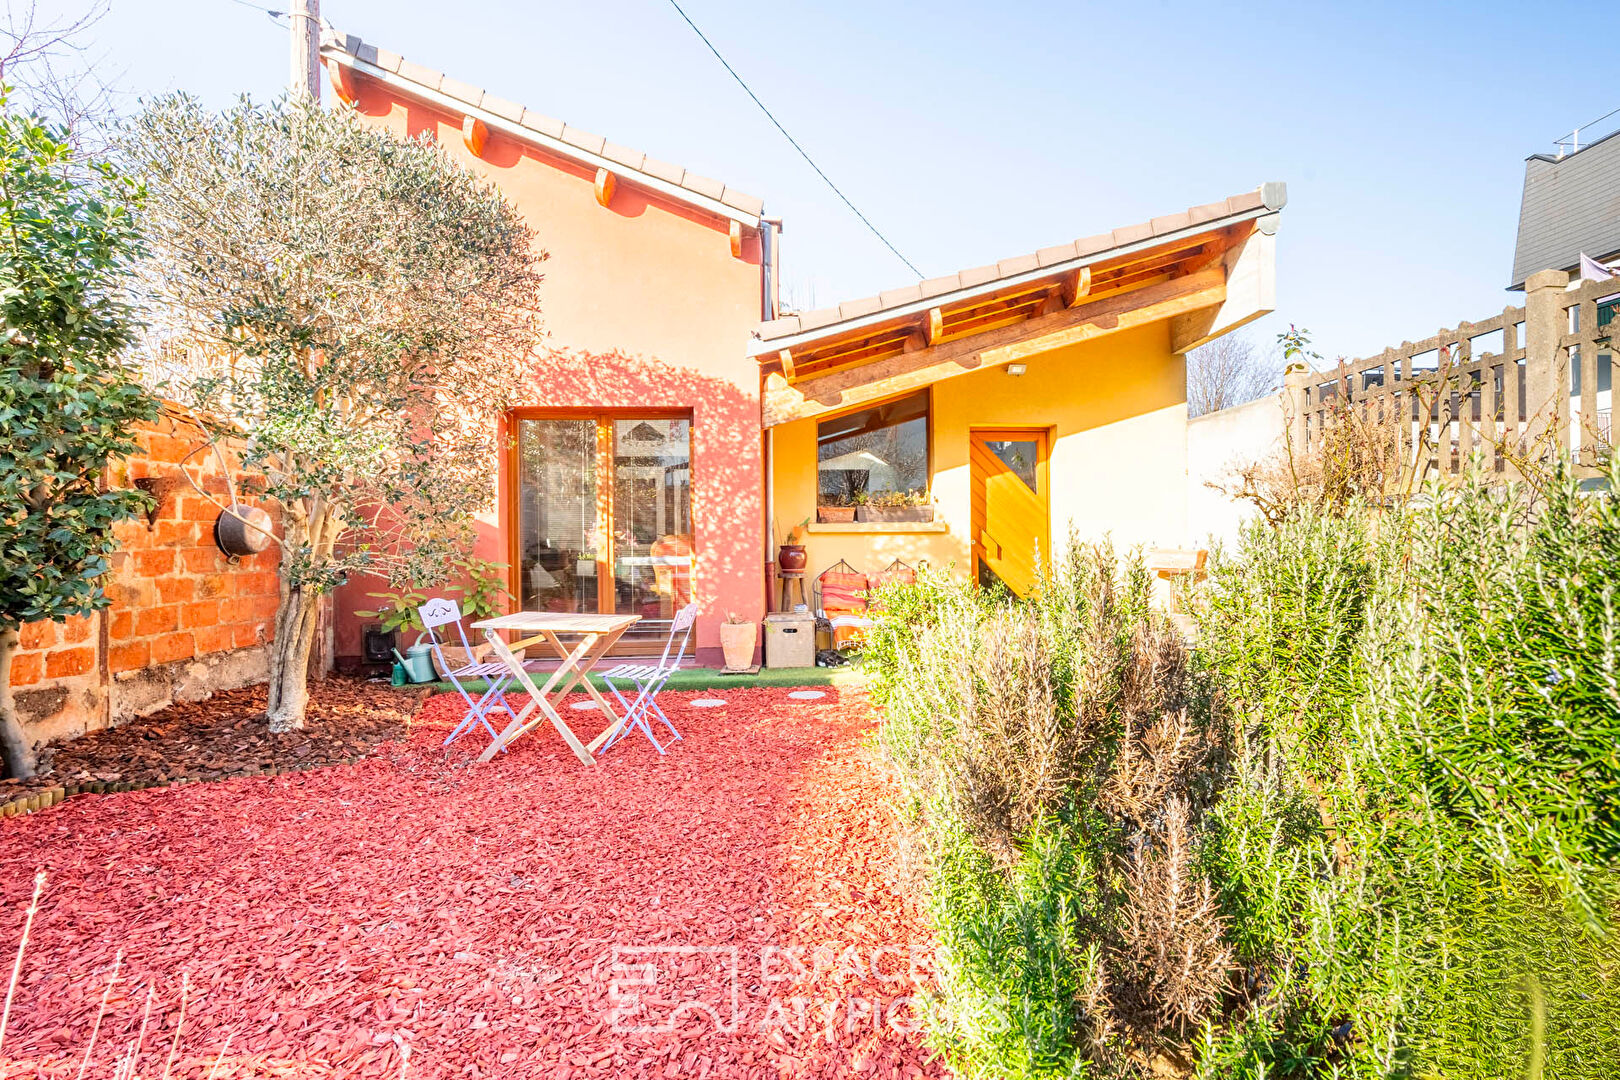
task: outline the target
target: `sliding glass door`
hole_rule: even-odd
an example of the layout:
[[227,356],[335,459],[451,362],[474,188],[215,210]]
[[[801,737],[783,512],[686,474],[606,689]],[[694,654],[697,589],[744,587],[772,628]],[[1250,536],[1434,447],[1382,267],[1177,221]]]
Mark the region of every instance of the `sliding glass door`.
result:
[[690,420],[680,415],[548,415],[519,413],[516,421],[513,560],[516,594],[524,610],[612,612],[641,615],[641,622],[622,641],[641,651],[661,646],[675,612],[693,599],[692,558]]

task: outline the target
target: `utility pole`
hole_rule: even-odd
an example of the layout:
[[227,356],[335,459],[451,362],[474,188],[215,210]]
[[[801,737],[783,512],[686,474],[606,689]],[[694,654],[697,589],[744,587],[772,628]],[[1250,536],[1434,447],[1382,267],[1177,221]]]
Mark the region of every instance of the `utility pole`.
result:
[[290,90],[292,96],[308,98],[318,103],[320,98],[319,51],[320,27],[319,0],[292,0],[289,15],[289,28],[291,43],[291,67]]

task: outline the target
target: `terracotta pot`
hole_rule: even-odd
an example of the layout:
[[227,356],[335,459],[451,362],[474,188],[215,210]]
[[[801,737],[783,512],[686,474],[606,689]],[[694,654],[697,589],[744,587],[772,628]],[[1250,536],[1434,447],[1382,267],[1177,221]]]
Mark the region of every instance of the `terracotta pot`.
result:
[[730,670],[744,670],[752,666],[757,636],[757,625],[751,621],[743,623],[722,623],[719,628],[721,644],[726,668]]
[[780,570],[795,571],[803,571],[807,565],[807,553],[804,545],[792,545],[784,544],[779,547],[778,566]]
[[849,523],[855,520],[856,508],[852,506],[822,506],[817,508],[817,519],[819,523]]

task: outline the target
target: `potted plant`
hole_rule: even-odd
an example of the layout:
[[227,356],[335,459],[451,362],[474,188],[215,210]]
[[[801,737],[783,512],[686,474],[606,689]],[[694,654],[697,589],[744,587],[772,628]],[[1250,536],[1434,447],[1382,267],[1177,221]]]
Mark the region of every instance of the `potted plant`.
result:
[[743,671],[751,668],[757,639],[757,624],[744,619],[731,612],[720,626],[720,637],[726,670]]
[[834,501],[817,506],[817,522],[822,523],[850,523],[856,520],[856,504],[853,497],[845,496],[832,496]]
[[[505,565],[468,556],[452,562],[449,577],[461,579],[461,584],[444,586],[430,592],[414,589],[366,594],[382,602],[376,610],[354,612],[359,617],[377,619],[384,634],[396,639],[400,631],[417,633],[417,641],[405,650],[407,666],[415,663],[413,681],[430,681],[416,678],[414,674],[435,673],[441,678],[445,673],[438,657],[425,640],[425,629],[420,620],[418,608],[436,595],[456,599],[461,611],[464,624],[501,614],[504,608],[503,599],[508,593],[505,583]],[[474,643],[469,651],[461,646],[459,635],[450,636],[442,632],[444,664],[454,669],[478,660],[489,647],[486,643]]]
[[857,520],[865,522],[932,522],[935,508],[929,503],[926,491],[916,490],[906,492],[890,491],[877,493],[869,497],[864,505],[858,508]]
[[807,565],[807,554],[803,542],[805,531],[809,523],[808,517],[791,529],[779,546],[778,565],[779,570],[802,572]]

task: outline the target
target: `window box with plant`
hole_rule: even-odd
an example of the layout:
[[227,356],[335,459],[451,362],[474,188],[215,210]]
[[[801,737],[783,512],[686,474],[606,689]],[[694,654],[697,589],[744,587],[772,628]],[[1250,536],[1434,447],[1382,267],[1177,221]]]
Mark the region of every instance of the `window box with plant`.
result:
[[925,491],[916,490],[907,492],[887,491],[870,496],[857,509],[857,520],[863,522],[933,522],[934,508]]

